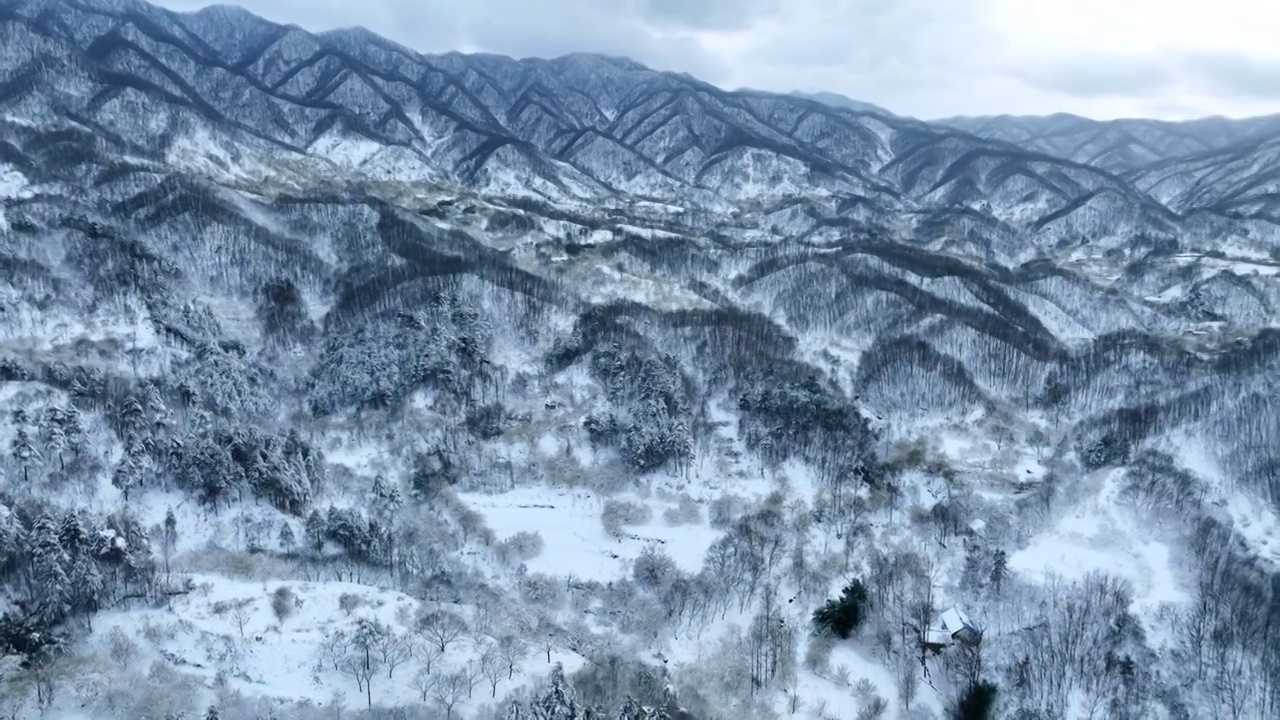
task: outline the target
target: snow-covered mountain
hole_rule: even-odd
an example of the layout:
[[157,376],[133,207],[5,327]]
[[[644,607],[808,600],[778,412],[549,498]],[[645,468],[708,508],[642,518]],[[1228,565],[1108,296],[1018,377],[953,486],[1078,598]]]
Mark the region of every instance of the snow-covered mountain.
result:
[[1153,164],[1182,157],[1201,154],[1280,133],[1280,115],[1237,120],[1215,117],[1191,121],[1175,122],[1140,119],[1124,119],[1101,121],[1061,113],[1048,116],[1029,116],[963,117],[940,120],[939,124],[960,129],[988,139],[1011,142],[1027,149],[1088,164],[1120,174],[1140,169]]
[[315,34],[222,5],[183,15],[131,0],[0,0],[0,429],[0,695],[9,714],[73,717],[338,717],[569,717],[590,707],[625,717],[1263,717],[1280,712],[1280,462],[1277,174],[1274,121],[1099,124],[1067,117],[923,122],[801,97],[724,90],[622,59],[588,55],[520,61],[494,55],[423,55],[358,29]]

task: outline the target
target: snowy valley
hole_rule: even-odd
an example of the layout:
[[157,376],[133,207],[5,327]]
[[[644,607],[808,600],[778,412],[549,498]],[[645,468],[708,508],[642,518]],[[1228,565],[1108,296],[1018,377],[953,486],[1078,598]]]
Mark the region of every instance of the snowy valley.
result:
[[1267,718],[1280,716],[1280,296],[1279,123],[1271,119],[1191,123],[1000,117],[924,123],[856,103],[721,89],[616,58],[577,54],[549,60],[415,52],[360,30],[312,34],[223,5],[180,15],[134,0],[0,0],[0,716],[16,718],[306,718],[587,719]]

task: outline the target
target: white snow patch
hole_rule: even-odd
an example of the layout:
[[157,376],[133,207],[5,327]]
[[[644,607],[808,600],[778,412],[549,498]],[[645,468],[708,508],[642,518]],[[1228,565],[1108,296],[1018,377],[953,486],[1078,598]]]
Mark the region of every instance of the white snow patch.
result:
[[1101,486],[1096,494],[1075,506],[1052,527],[1009,558],[1009,567],[1033,580],[1042,580],[1054,575],[1076,581],[1091,572],[1104,572],[1124,578],[1132,584],[1135,605],[1145,610],[1139,615],[1150,618],[1163,603],[1183,603],[1189,596],[1178,584],[1178,562],[1172,555],[1169,546],[1151,533],[1144,518],[1130,508],[1121,497],[1122,470],[1111,470],[1099,478]]
[[1280,565],[1280,516],[1264,502],[1253,498],[1235,485],[1206,453],[1207,444],[1199,439],[1185,436],[1171,440],[1174,454],[1183,466],[1200,477],[1205,486],[1207,503],[1222,509],[1230,519],[1235,530],[1249,547],[1260,556]]
[[[34,193],[26,177],[16,169],[6,164],[0,164],[0,200],[19,199],[29,197]],[[7,233],[10,228],[3,206],[0,206],[0,233]]]
[[580,579],[606,582],[629,576],[632,562],[648,544],[656,544],[670,555],[677,565],[686,571],[693,572],[700,568],[705,551],[718,536],[717,532],[703,525],[666,526],[661,520],[661,507],[653,507],[653,519],[646,525],[628,526],[623,530],[629,535],[619,540],[606,534],[599,518],[606,499],[591,490],[543,487],[519,488],[502,494],[458,493],[461,500],[485,517],[488,526],[507,536],[520,532],[536,532],[542,535],[544,548],[540,555],[526,563],[529,570],[555,576],[571,575]]

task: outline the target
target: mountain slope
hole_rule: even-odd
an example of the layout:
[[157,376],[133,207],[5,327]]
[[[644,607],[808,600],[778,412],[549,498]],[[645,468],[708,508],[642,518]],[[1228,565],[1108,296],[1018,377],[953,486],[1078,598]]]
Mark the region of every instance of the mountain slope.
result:
[[[1263,207],[1275,161],[1266,142],[1160,163],[1130,175],[947,127],[770,93],[731,93],[617,58],[582,55],[519,61],[493,55],[421,55],[360,30],[313,34],[222,6],[180,15],[129,0],[10,0],[0,8],[0,399],[0,682],[13,712],[108,717],[215,710],[218,717],[406,716],[488,718],[537,711],[712,718],[945,715],[983,680],[997,685],[1001,716],[1267,717],[1280,707],[1280,643],[1273,611],[1280,558],[1277,271]],[[813,624],[824,606],[858,618],[846,639]],[[954,606],[983,630],[980,646],[956,638]]]
[[[1176,231],[1157,205],[1105,172],[899,118],[834,109],[824,104],[768,94],[726,93],[682,76],[656,73],[628,61],[582,56],[518,62],[491,56],[422,56],[355,30],[313,35],[216,8],[184,17],[135,3],[41,2],[10,2],[4,29],[8,46],[22,49],[7,58],[5,108],[91,127],[133,153],[207,167],[202,149],[226,133],[243,152],[228,171],[254,176],[248,166],[290,164],[369,177],[454,182],[485,192],[546,196],[558,202],[615,202],[619,193],[721,209],[801,198],[817,204],[844,197],[871,198],[893,217],[894,232],[941,226],[956,234],[952,211],[962,206],[992,221],[1002,231],[1034,246],[1074,240],[1086,229],[1095,243],[1125,242],[1140,234],[1164,237]],[[1118,211],[1131,220],[1124,224],[1098,222]]]
[[986,138],[1008,142],[1030,150],[1089,164],[1120,174],[1140,169],[1158,162],[1211,151],[1280,132],[1280,117],[1264,117],[1239,120],[1212,118],[1183,122],[1172,122],[1141,119],[1122,119],[1110,121],[1097,121],[1067,114],[1055,114],[1041,117],[1019,117],[1011,116],[950,118],[937,122]]

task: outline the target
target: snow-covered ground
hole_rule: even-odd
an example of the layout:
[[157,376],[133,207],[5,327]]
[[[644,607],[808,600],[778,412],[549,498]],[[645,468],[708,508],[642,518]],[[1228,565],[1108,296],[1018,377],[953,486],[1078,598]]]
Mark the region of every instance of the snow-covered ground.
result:
[[[359,619],[374,621],[404,637],[414,637],[414,618],[419,609],[451,611],[466,617],[467,607],[423,603],[400,592],[353,582],[305,582],[238,580],[219,575],[195,573],[180,576],[190,582],[191,592],[173,597],[166,607],[104,613],[95,623],[89,643],[108,654],[114,636],[123,635],[138,646],[130,666],[146,669],[152,661],[165,660],[212,688],[215,679],[249,696],[328,704],[338,695],[349,709],[364,707],[367,701],[354,676],[326,665],[322,650],[327,632],[353,632]],[[531,647],[509,682],[504,674],[495,694],[482,678],[462,707],[491,702],[545,674],[548,661]],[[408,660],[387,677],[386,671],[373,678],[372,697],[377,705],[409,704],[421,699],[411,680],[419,666]],[[476,634],[469,634],[451,643],[432,672],[447,673],[477,661]],[[283,622],[273,608],[273,595],[283,586],[294,596]],[[572,672],[582,662],[574,654],[555,650],[551,657]],[[109,677],[117,668],[107,666],[99,671]],[[213,699],[213,692],[203,691],[205,705]]]
[[1049,529],[1031,539],[1029,543],[1009,556],[1008,567],[1035,583],[1044,583],[1056,578],[1068,581],[1080,580],[1089,573],[1106,573],[1125,579],[1132,588],[1135,610],[1139,617],[1152,621],[1162,605],[1183,603],[1189,599],[1186,589],[1189,579],[1184,576],[1185,567],[1179,560],[1169,542],[1148,519],[1121,496],[1125,470],[1104,470],[1083,478],[1076,491],[1083,494]]
[[683,571],[694,572],[700,569],[705,550],[720,534],[703,524],[670,526],[663,521],[663,512],[673,504],[625,496],[615,498],[645,504],[650,510],[651,521],[642,524],[626,526],[624,537],[615,538],[606,533],[601,522],[601,511],[606,500],[592,490],[564,488],[527,487],[496,495],[465,493],[458,495],[463,502],[483,515],[487,524],[503,537],[522,532],[535,532],[543,537],[544,547],[541,555],[526,562],[530,571],[556,576],[571,574],[580,579],[607,582],[631,576],[631,564],[645,547],[655,545],[666,551]]
[[1221,510],[1230,519],[1232,527],[1257,556],[1275,563],[1276,567],[1280,567],[1280,513],[1232,484],[1206,450],[1207,445],[1204,440],[1190,436],[1177,437],[1171,444],[1181,465],[1198,476],[1202,481],[1207,503]]

